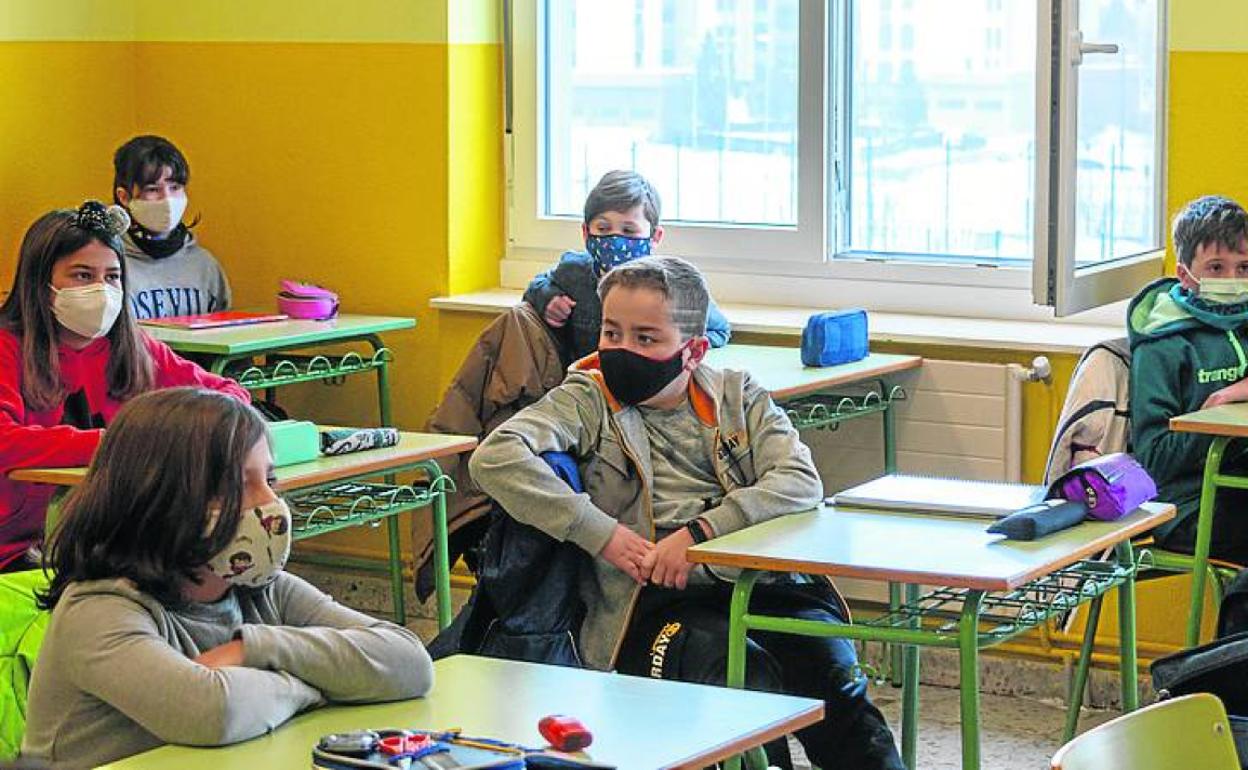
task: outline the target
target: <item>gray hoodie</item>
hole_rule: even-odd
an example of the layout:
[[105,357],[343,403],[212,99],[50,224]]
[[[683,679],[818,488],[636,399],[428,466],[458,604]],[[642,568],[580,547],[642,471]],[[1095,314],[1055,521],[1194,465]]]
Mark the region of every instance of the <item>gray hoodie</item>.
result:
[[[654,475],[648,433],[638,408],[621,406],[606,387],[595,354],[577,363],[562,384],[494,430],[471,455],[470,468],[473,481],[516,520],[537,528],[559,541],[571,541],[593,556],[593,573],[580,590],[587,610],[579,638],[582,657],[589,666],[603,670],[613,668],[639,589],[632,579],[599,555],[619,524],[654,542],[659,536],[653,510]],[[769,519],[814,508],[821,502],[823,487],[809,452],[783,410],[773,403],[768,393],[742,372],[700,365],[694,370],[689,391],[690,403],[701,424],[700,439],[724,492],[700,517],[720,536]],[[577,459],[586,493],[575,494],[539,456],[546,452],[567,452]],[[701,567],[690,573],[690,582],[710,582],[713,576]],[[733,579],[734,575],[717,569],[714,577]]]
[[[283,572],[266,588],[254,591],[231,590],[221,601],[169,609],[124,578],[72,583],[55,607],[32,678],[22,755],[69,767],[95,766],[169,743],[211,747],[241,741],[271,731],[299,712],[329,702],[355,703],[413,698],[427,693],[433,682],[432,662],[418,638],[405,629],[350,610],[296,576]],[[244,665],[211,669],[191,659],[237,637],[243,639]]]
[[193,234],[188,231],[185,245],[175,253],[159,259],[151,257],[140,249],[127,232],[123,237],[126,260],[126,292],[136,318],[145,319],[210,313],[229,309],[231,302],[231,291],[226,275],[213,255],[198,244]]

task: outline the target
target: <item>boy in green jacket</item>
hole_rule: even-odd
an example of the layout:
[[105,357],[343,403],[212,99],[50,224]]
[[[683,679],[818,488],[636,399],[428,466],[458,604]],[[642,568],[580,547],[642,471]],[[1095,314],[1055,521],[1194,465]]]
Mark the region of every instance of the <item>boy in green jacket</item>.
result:
[[[1248,400],[1248,356],[1248,214],[1239,204],[1222,196],[1206,196],[1190,202],[1174,219],[1173,237],[1177,258],[1177,278],[1162,278],[1145,287],[1129,305],[1128,329],[1132,355],[1130,391],[1133,453],[1156,480],[1160,499],[1176,504],[1178,516],[1154,533],[1161,546],[1190,554],[1194,547],[1204,463],[1211,437],[1169,431],[1169,418],[1224,403]],[[1243,563],[1248,557],[1248,495],[1244,491],[1222,489],[1215,502],[1211,555]],[[1224,471],[1243,474],[1248,468],[1244,453],[1233,445],[1223,464]]]
[[[785,414],[745,372],[706,367],[708,294],[702,275],[690,264],[674,257],[645,257],[614,268],[601,281],[602,319],[598,352],[576,363],[563,383],[493,431],[474,452],[469,466],[475,482],[513,518],[585,550],[591,563],[579,586],[586,613],[578,634],[580,656],[587,666],[627,674],[722,685],[725,677],[731,583],[723,573],[689,563],[685,551],[696,542],[817,506],[824,492],[809,452]],[[826,719],[797,733],[812,763],[826,770],[902,770],[887,722],[869,700],[852,643],[845,640],[751,632],[747,652],[747,686],[823,699]],[[791,575],[774,575],[756,588],[750,607],[757,611],[831,623],[847,622],[847,608],[826,581],[804,582]],[[565,452],[576,458],[585,492],[576,494],[541,458],[547,452]],[[783,745],[768,748],[773,762],[786,763]]]

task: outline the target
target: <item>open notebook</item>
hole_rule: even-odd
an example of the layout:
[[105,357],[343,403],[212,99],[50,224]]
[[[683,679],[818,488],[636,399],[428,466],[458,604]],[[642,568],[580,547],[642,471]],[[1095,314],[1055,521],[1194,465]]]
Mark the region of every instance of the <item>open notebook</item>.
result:
[[995,518],[1004,516],[1045,499],[1046,487],[1016,483],[994,482],[900,474],[891,474],[843,491],[828,499],[837,506],[906,511],[916,511]]
[[280,313],[267,313],[240,311],[220,311],[206,314],[179,316],[150,319],[142,319],[138,322],[144,325],[194,330],[246,325],[286,320],[288,316]]

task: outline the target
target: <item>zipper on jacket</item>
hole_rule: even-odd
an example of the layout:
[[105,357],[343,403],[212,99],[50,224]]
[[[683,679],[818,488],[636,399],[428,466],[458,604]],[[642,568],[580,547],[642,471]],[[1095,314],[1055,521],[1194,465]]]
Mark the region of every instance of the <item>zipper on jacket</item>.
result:
[[1246,358],[1243,348],[1234,330],[1228,330],[1227,335],[1239,361],[1239,378],[1243,378],[1248,370],[1248,358]]
[[[611,425],[623,452],[633,464],[642,486],[642,492],[644,496],[644,509],[649,520],[652,543],[657,536],[653,513],[653,502],[648,483],[644,473],[644,469],[629,445],[625,440],[621,430],[612,415]],[[627,633],[635,607],[644,584],[634,587],[625,616],[623,624],[620,629],[615,640],[608,664],[608,669],[613,670],[620,649]]]

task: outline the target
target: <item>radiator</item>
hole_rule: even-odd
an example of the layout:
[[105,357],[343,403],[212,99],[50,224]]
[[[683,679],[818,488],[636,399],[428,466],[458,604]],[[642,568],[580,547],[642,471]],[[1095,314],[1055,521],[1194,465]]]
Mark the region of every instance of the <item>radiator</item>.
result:
[[[896,410],[896,451],[898,472],[961,477],[980,480],[1017,481],[1021,480],[1022,434],[1022,369],[1014,365],[991,364],[925,359],[921,367],[889,381],[904,387],[907,398],[893,403]],[[883,471],[883,438],[879,417],[847,421],[835,430],[804,431],[803,438],[812,451],[828,495],[879,476]],[[847,598],[877,602],[887,601],[887,586],[876,581],[835,580]]]

